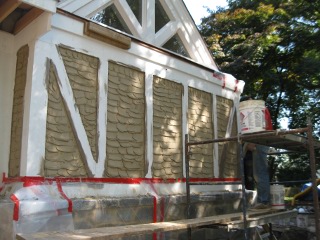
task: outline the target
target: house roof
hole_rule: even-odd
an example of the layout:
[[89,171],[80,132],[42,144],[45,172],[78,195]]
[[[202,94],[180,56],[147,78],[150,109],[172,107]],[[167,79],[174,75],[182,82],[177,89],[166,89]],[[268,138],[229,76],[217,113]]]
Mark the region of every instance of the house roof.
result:
[[[83,0],[0,0],[0,30],[16,34],[37,17],[44,11],[55,12],[57,8],[81,17],[100,24],[107,28],[116,28],[133,37],[158,48],[162,48],[184,56],[199,64],[215,70],[218,69],[211,54],[208,49],[184,3],[183,0]],[[105,11],[112,11],[115,13],[112,20],[108,19],[109,22],[118,17],[126,29],[120,29],[113,25],[99,20],[99,15]]]

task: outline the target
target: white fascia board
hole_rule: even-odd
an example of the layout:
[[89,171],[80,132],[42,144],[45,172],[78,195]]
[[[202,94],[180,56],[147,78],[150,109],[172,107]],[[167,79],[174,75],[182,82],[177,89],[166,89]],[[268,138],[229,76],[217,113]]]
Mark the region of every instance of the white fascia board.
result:
[[21,0],[21,2],[22,2],[35,7],[49,12],[54,13],[56,12],[56,8],[57,2],[56,0]]
[[64,15],[59,14],[55,14],[52,18],[52,27],[59,29],[64,31],[71,32],[77,35],[83,36],[83,30],[84,26],[83,22],[79,21],[75,19],[70,18]]

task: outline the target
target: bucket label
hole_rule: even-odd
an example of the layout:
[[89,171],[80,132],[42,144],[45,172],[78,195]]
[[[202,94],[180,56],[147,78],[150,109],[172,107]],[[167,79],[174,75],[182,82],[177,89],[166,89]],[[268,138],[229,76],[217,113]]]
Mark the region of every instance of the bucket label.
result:
[[265,115],[265,105],[264,101],[260,100],[249,100],[240,103],[240,108],[239,106],[240,113],[241,133],[248,133],[262,131],[266,130]]
[[282,185],[271,185],[270,188],[270,196],[271,204],[272,208],[278,209],[282,209],[285,208],[284,198],[285,196],[284,186]]

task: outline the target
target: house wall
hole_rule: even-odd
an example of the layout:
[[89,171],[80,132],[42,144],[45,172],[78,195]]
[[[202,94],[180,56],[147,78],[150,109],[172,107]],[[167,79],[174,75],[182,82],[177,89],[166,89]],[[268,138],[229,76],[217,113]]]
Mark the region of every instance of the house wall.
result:
[[[130,50],[121,49],[83,35],[83,22],[56,13],[52,18],[51,29],[48,28],[48,21],[36,22],[43,31],[31,34],[26,46],[29,50],[29,57],[25,54],[18,58],[15,78],[21,88],[23,82],[19,81],[20,72],[25,71],[26,80],[24,102],[26,107],[23,117],[23,132],[15,138],[6,137],[6,146],[11,141],[21,142],[21,148],[16,144],[11,144],[10,156],[14,156],[15,148],[20,149],[21,157],[10,158],[10,167],[9,176],[42,176],[81,177],[180,178],[184,176],[185,168],[183,161],[184,153],[184,134],[189,133],[192,140],[203,140],[212,138],[229,136],[237,132],[237,127],[234,100],[238,100],[241,88],[236,91],[237,80],[232,79],[226,83],[214,76],[210,70],[167,55],[132,40]],[[216,143],[198,148],[190,164],[192,177],[238,177],[237,168],[236,152]],[[225,166],[233,166],[226,173],[222,168],[226,158],[229,162]],[[13,104],[15,114],[18,104]],[[21,34],[27,34],[28,26]],[[17,99],[9,95],[6,99]],[[18,41],[24,42],[17,36]],[[18,128],[14,127],[14,134]],[[224,160],[219,163],[222,156]]]
[[[11,221],[0,225],[0,229],[9,229],[13,232],[43,231],[102,226],[98,219],[107,220],[103,224],[121,224],[179,219],[184,218],[186,213],[185,184],[182,179],[186,171],[184,163],[185,152],[184,139],[186,134],[190,134],[190,140],[200,140],[237,135],[238,129],[236,107],[242,87],[233,77],[223,78],[214,71],[132,39],[128,50],[105,42],[102,36],[97,39],[84,35],[84,21],[57,13],[52,15],[44,13],[16,36],[0,33],[0,51],[0,94],[0,130],[4,137],[0,139],[0,170],[10,177],[19,177],[15,180],[9,179],[0,190],[1,202],[11,203],[5,217]],[[192,178],[208,178],[220,181],[239,177],[236,143],[220,144],[216,143],[192,148],[190,172]],[[239,211],[241,194],[239,184],[225,183],[212,186],[193,186],[191,190],[195,217]],[[83,216],[89,220],[91,226],[84,226]],[[108,202],[107,211],[100,202]],[[16,197],[14,204],[10,199],[11,195]],[[1,213],[6,212],[3,206]]]

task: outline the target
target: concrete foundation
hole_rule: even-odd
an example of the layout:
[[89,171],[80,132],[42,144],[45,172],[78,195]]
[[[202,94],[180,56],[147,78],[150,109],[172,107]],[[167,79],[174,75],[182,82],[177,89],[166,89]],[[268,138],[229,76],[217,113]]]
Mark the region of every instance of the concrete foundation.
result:
[[[16,183],[6,184],[1,192],[0,207],[0,220],[6,224],[1,224],[1,235],[0,239],[15,239],[16,233],[30,233],[50,231],[68,231],[73,230],[126,225],[179,220],[188,218],[187,213],[189,212],[191,218],[196,218],[241,212],[242,206],[241,197],[242,191],[222,191],[193,193],[191,196],[191,205],[188,210],[187,203],[186,194],[157,195],[148,191],[135,196],[89,196],[78,198],[68,198],[61,188],[53,182],[50,184],[23,186],[23,183]],[[156,234],[161,235],[159,239],[184,239],[186,231],[179,232],[161,233]],[[148,236],[135,236],[128,239],[149,239]],[[205,239],[203,234],[209,234],[198,230],[194,234],[198,233],[201,239]],[[252,200],[253,195],[251,191],[246,198]]]

